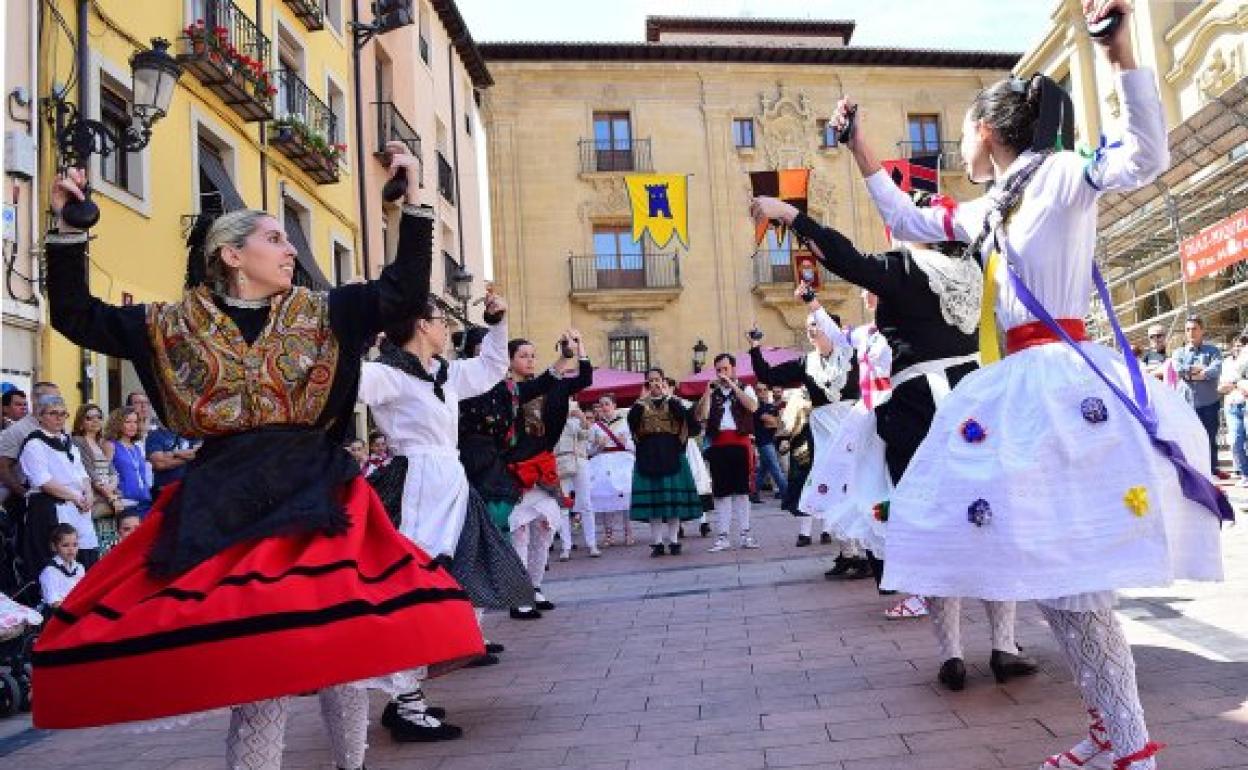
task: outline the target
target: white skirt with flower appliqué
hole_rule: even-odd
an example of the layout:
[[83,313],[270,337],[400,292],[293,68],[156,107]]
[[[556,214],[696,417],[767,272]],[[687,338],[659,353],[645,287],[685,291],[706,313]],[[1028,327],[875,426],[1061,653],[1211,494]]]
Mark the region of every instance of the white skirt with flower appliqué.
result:
[[[991,600],[1049,600],[1120,589],[1165,586],[1177,579],[1221,580],[1220,523],[1213,513],[1182,496],[1174,466],[1153,447],[1145,430],[1075,351],[1062,342],[1029,348],[966,376],[940,405],[929,432],[892,495],[888,526],[888,557],[882,587],[928,596],[976,597]],[[1178,394],[1147,377],[1148,393],[1159,420],[1159,437],[1177,442],[1190,464],[1200,469],[1209,456],[1206,435],[1192,408]],[[1129,374],[1118,352],[1094,343],[1080,343],[1091,359],[1126,393],[1131,393]]]
[[[870,525],[873,506],[889,497],[890,483],[884,455],[885,445],[877,434],[875,412],[860,401],[851,406],[845,402],[823,408],[836,407],[837,415],[830,431],[823,436],[816,432],[814,462],[801,497],[800,511],[823,518],[827,529],[840,539],[856,543],[875,552],[882,548],[882,531]],[[820,427],[812,412],[812,428]]]

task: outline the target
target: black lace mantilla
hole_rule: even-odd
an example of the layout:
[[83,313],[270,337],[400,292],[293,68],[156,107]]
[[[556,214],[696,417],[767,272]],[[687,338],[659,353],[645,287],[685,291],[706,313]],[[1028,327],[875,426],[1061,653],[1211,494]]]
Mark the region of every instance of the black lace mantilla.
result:
[[349,522],[341,495],[343,486],[359,474],[358,464],[322,431],[311,428],[275,427],[210,439],[203,444],[171,501],[164,508],[164,522],[148,557],[148,567],[154,575],[178,575],[239,542],[272,536],[314,532],[329,535],[345,533]]

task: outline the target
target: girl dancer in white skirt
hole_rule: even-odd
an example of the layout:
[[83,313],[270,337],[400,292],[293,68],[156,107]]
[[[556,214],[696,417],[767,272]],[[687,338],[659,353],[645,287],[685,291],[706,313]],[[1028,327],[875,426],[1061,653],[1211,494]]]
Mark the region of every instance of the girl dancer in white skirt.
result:
[[605,530],[605,546],[615,545],[615,530],[613,522],[618,520],[625,545],[633,545],[633,538],[630,518],[632,481],[635,461],[635,446],[626,414],[617,410],[614,396],[606,393],[598,399],[598,416],[591,426],[588,445],[588,465],[590,485],[589,509],[592,516],[600,516]]
[[[1046,762],[1044,767],[1111,767],[1115,770],[1153,770],[1159,745],[1150,741],[1137,691],[1133,655],[1113,612],[1116,589],[1165,586],[1177,579],[1220,580],[1219,524],[1233,516],[1229,504],[1201,470],[1208,444],[1196,415],[1180,397],[1142,375],[1112,312],[1110,317],[1123,353],[1089,342],[1083,324],[1095,282],[1105,307],[1113,308],[1094,262],[1097,204],[1101,191],[1136,188],[1151,181],[1168,165],[1167,139],[1153,72],[1136,69],[1128,27],[1130,9],[1125,0],[1084,1],[1091,22],[1119,13],[1123,23],[1098,44],[1117,74],[1125,125],[1122,140],[1100,148],[1089,161],[1074,152],[1052,152],[1056,137],[1070,145],[1069,98],[1048,78],[1003,81],[981,92],[965,118],[962,153],[973,180],[997,182],[989,194],[946,214],[916,207],[889,179],[858,135],[849,142],[878,210],[898,237],[922,242],[971,240],[969,256],[986,261],[986,290],[1006,338],[1007,357],[965,377],[946,399],[891,501],[885,586],[932,596],[972,596],[1002,600],[1037,600],[1074,672],[1093,725],[1086,740]],[[834,122],[843,125],[851,106],[843,99]],[[981,328],[991,340],[995,327],[990,318]]]
[[[380,357],[362,365],[358,399],[368,406],[380,430],[386,434],[396,459],[369,478],[375,482],[398,473],[397,479],[378,484],[379,494],[391,515],[398,514],[398,530],[427,552],[450,562],[449,570],[473,601],[480,624],[484,609],[505,609],[535,601],[528,576],[511,546],[490,521],[481,497],[471,490],[457,450],[460,400],[487,393],[502,379],[508,368],[506,303],[491,291],[487,295],[485,317],[494,322],[483,339],[479,357],[449,361],[442,358],[451,337],[445,312],[430,301],[421,312],[386,326]],[[381,721],[397,741],[424,742],[460,737],[461,728],[444,722],[445,711],[427,704],[419,686],[394,697],[383,712]],[[502,645],[487,643],[487,656],[503,651]]]
[[[876,325],[896,355],[896,374],[890,380],[886,399],[869,411],[859,405],[874,437],[859,436],[853,453],[844,453],[861,467],[887,470],[874,502],[843,507],[835,523],[842,536],[857,540],[865,547],[878,583],[883,572],[890,486],[900,480],[931,424],[938,405],[959,380],[977,367],[976,331],[983,280],[977,264],[960,256],[966,244],[942,243],[935,247],[901,246],[879,254],[861,254],[842,233],[821,226],[791,206],[773,198],[759,198],[755,205],[755,216],[789,223],[798,237],[809,243],[823,265],[834,274],[871,292],[878,299],[875,309]],[[938,680],[952,691],[965,687],[966,670],[961,639],[961,599],[935,596],[930,601],[934,630],[943,655]],[[1015,602],[985,601],[993,645],[989,666],[998,682],[1037,671],[1035,662],[1021,655],[1014,641]],[[928,602],[912,595],[885,613],[892,619],[925,615]],[[862,486],[862,476],[845,473],[848,484]],[[874,400],[882,387],[866,389]],[[876,360],[882,360],[877,343]],[[871,501],[869,491],[862,498]]]
[[[859,371],[853,349],[839,322],[823,309],[811,287],[803,282],[795,289],[794,296],[809,306],[806,334],[815,349],[802,358],[774,366],[767,363],[761,352],[761,337],[751,336],[751,363],[760,382],[772,386],[805,387],[812,404],[809,420],[814,455],[809,473],[801,489],[789,494],[797,496],[796,514],[799,518],[798,548],[811,544],[814,517],[823,517],[832,489],[823,471],[838,453],[837,436],[860,396]],[[836,565],[827,573],[828,577],[866,578],[870,576],[870,567],[850,542],[842,542]]]

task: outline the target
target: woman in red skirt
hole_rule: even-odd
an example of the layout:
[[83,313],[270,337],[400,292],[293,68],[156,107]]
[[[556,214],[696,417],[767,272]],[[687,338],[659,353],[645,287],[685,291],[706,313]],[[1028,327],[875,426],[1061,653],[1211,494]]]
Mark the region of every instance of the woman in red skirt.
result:
[[[422,551],[396,532],[355,462],[341,449],[356,396],[362,356],[384,324],[416,313],[427,301],[432,251],[432,212],[416,205],[414,184],[403,209],[397,258],[376,281],[317,291],[298,286],[298,260],[280,222],[262,211],[227,212],[193,233],[186,292],[180,301],[115,308],[90,295],[86,280],[87,236],[60,225],[46,238],[52,326],[82,347],[130,360],[163,423],[177,434],[204,440],[182,483],[163,492],[140,530],[117,546],[74,590],[47,625],[34,654],[35,725],[47,728],[85,727],[233,707],[227,750],[229,767],[279,768],[289,695],[319,690],[338,767],[362,768],[368,697],[359,681],[479,656],[484,646],[470,604],[459,585]],[[82,194],[83,174],[73,170],[51,193],[55,212]],[[392,171],[416,172],[416,161],[400,145],[392,148]]]

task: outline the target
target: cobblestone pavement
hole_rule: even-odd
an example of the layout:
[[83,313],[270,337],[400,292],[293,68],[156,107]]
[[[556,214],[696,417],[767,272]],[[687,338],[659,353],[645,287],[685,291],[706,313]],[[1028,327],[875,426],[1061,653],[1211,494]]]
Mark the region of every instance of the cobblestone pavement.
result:
[[[466,732],[461,741],[397,745],[375,724],[371,731],[370,769],[575,768],[674,770],[818,767],[837,770],[1035,768],[1045,755],[1071,746],[1084,727],[1074,689],[1039,614],[1030,605],[1019,609],[1019,642],[1044,663],[1040,675],[998,687],[986,671],[989,645],[982,608],[967,602],[965,633],[971,677],[964,693],[946,693],[934,681],[939,659],[927,620],[887,621],[880,615],[892,600],[877,595],[871,582],[830,583],[821,576],[832,558],[829,546],[794,548],[795,522],[770,504],[754,509],[761,550],[706,554],[710,541],[693,535],[683,556],[651,559],[645,544],[607,549],[599,560],[578,549],[569,563],[553,562],[545,589],[559,607],[540,622],[520,623],[495,615],[486,619],[491,637],[508,645],[501,665],[458,672],[429,684],[428,693]],[[1248,562],[1248,534],[1241,526],[1225,532],[1228,581],[1220,585],[1185,585],[1124,596],[1119,612],[1135,650],[1143,696],[1154,737],[1171,745],[1160,760],[1166,770],[1248,767]],[[0,767],[27,770],[101,768],[220,768],[225,719],[215,717],[175,731],[137,735],[116,728],[56,733],[31,730],[27,719],[0,720]],[[285,757],[288,768],[330,768],[326,739],[314,699],[300,699],[291,721]],[[378,694],[372,704],[375,719],[384,703]]]

